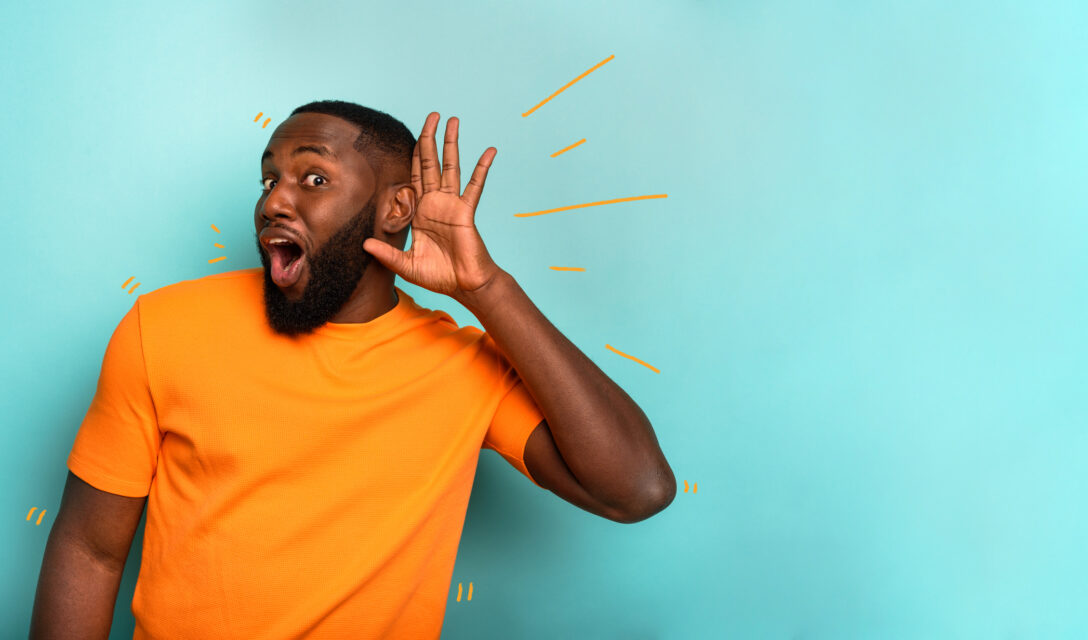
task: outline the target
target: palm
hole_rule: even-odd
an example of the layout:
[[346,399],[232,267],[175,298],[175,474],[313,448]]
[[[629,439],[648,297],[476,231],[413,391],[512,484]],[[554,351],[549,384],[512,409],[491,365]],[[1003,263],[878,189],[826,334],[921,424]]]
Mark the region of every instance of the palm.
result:
[[470,292],[486,284],[499,269],[491,259],[475,226],[474,215],[488,170],[496,152],[493,147],[487,149],[481,157],[463,193],[460,188],[460,176],[457,146],[458,121],[455,117],[447,120],[441,172],[434,135],[439,115],[432,112],[427,118],[412,158],[412,184],[417,196],[415,212],[411,225],[411,248],[407,251],[401,251],[375,239],[368,240],[365,248],[389,268],[409,282],[433,291],[457,297],[461,293]]

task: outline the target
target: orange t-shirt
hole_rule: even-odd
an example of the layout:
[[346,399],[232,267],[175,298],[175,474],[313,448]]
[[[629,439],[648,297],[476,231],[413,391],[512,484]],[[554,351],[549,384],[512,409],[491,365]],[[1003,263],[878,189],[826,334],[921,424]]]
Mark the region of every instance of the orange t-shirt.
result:
[[100,490],[131,497],[149,496],[140,571],[132,603],[137,638],[245,638],[251,640],[301,638],[439,638],[469,496],[481,448],[494,449],[535,484],[523,462],[524,444],[543,416],[517,374],[489,335],[472,326],[459,327],[447,313],[420,307],[398,286],[396,308],[367,323],[326,324],[307,336],[292,338],[273,333],[264,317],[263,270],[255,267],[177,283],[139,296],[109,339],[95,396],[77,434],[66,465],[76,475]]

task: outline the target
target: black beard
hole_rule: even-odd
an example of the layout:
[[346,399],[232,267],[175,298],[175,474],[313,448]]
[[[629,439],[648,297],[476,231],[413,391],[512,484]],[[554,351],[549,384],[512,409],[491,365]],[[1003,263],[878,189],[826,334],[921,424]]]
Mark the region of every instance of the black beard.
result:
[[298,301],[290,301],[271,278],[271,260],[262,248],[258,239],[257,248],[264,270],[264,296],[267,320],[274,332],[290,336],[310,333],[327,322],[342,309],[351,296],[373,258],[363,247],[364,240],[373,236],[376,208],[374,197],[347,222],[315,253],[307,256],[309,279]]

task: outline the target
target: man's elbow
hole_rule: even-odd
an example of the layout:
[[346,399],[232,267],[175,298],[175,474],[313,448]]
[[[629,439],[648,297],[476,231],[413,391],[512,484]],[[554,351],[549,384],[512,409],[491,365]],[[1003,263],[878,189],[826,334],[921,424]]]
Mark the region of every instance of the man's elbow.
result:
[[651,488],[645,492],[645,498],[636,509],[629,510],[625,518],[619,521],[628,524],[643,521],[659,513],[669,506],[675,498],[677,490],[676,481],[671,469],[665,467],[658,475],[659,479],[652,483]]

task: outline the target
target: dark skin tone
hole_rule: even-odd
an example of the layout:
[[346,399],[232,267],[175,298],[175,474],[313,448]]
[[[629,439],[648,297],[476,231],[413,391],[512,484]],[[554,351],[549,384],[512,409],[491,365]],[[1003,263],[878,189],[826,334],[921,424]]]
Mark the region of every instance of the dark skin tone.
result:
[[[267,223],[289,226],[313,256],[375,197],[374,231],[363,247],[374,256],[348,300],[331,320],[338,323],[368,322],[391,310],[396,302],[393,283],[397,275],[414,284],[452,297],[474,313],[521,377],[545,417],[526,442],[525,465],[538,483],[574,505],[616,522],[634,523],[663,510],[674,499],[677,485],[648,420],[637,404],[544,317],[514,279],[492,261],[474,224],[475,211],[495,149],[486,149],[463,192],[460,186],[456,117],[447,121],[441,165],[435,139],[439,115],[428,115],[410,166],[373,164],[351,146],[359,132],[353,125],[330,115],[308,114],[294,115],[276,129],[266,149],[273,154],[262,166],[277,183],[256,203],[255,220],[258,233]],[[60,507],[47,544],[32,613],[30,638],[107,637],[124,566],[147,498],[121,496],[99,490],[69,472]],[[299,301],[310,276],[305,272],[283,295]],[[328,147],[330,158],[313,152],[291,155],[299,145]],[[408,252],[402,250],[410,227],[414,243]]]
[[[344,120],[324,114],[296,114],[279,126],[270,139],[262,169],[271,189],[263,193],[254,213],[258,233],[269,222],[290,226],[304,239],[308,253],[319,249],[373,194],[376,198],[374,235],[363,246],[374,257],[350,299],[331,321],[339,323],[369,322],[395,306],[394,277],[451,297],[473,313],[513,366],[545,416],[526,444],[524,463],[541,485],[577,506],[618,522],[636,522],[659,512],[675,498],[676,482],[647,418],[637,404],[549,322],[510,275],[493,262],[473,221],[488,170],[498,150],[490,146],[483,154],[462,191],[457,141],[459,121],[447,119],[441,162],[435,137],[440,115],[432,112],[427,118],[409,166],[371,161],[351,147],[359,129]],[[284,292],[289,297],[299,297],[309,278],[304,266],[300,280]],[[299,146],[322,146],[331,150],[328,158],[310,150],[291,155]],[[402,251],[410,227],[413,240],[410,250]]]

